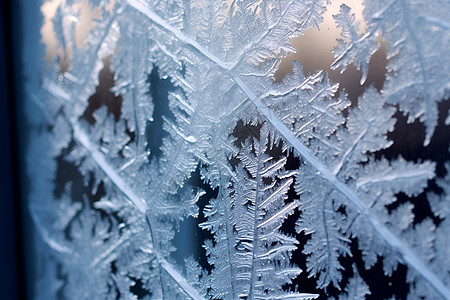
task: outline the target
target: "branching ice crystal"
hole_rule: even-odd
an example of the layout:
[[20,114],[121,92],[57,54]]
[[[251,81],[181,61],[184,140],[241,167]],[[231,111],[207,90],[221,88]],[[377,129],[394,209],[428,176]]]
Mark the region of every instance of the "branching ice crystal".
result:
[[[445,59],[450,46],[449,3],[445,1],[406,0],[364,1],[367,30],[361,34],[350,6],[342,5],[334,20],[342,32],[331,68],[345,69],[352,64],[363,71],[362,84],[367,78],[370,58],[379,46],[378,37],[386,39],[388,58],[388,77],[381,91],[369,87],[353,104],[323,70],[304,77],[301,62],[294,62],[294,71],[277,84],[273,79],[282,59],[295,50],[289,42],[314,26],[318,28],[329,3],[323,0],[278,0],[258,1],[185,0],[159,1],[148,0],[92,1],[91,5],[101,12],[101,20],[95,20],[81,47],[74,41],[81,0],[67,0],[59,4],[52,22],[60,47],[72,46],[70,68],[61,71],[56,61],[42,72],[42,90],[30,91],[28,111],[40,107],[43,118],[33,121],[28,160],[40,165],[38,174],[31,166],[28,173],[33,176],[29,207],[38,235],[35,250],[39,259],[36,298],[107,299],[314,299],[331,291],[340,299],[358,299],[371,296],[378,283],[364,281],[365,274],[381,263],[386,278],[393,276],[400,264],[406,266],[409,299],[450,299],[449,247],[450,243],[448,171],[437,173],[443,161],[409,160],[398,154],[394,159],[383,155],[393,147],[398,111],[406,115],[409,123],[418,120],[426,126],[422,145],[431,145],[438,127],[448,131],[448,108],[440,112],[438,104],[448,99],[450,88],[449,59]],[[186,255],[183,263],[176,259],[175,234],[193,218],[209,238],[201,238],[206,257]],[[94,104],[102,90],[96,88],[109,69],[114,75],[108,93],[114,93],[110,100]],[[199,173],[204,185],[218,194],[207,193],[192,177]],[[429,208],[429,214],[419,218],[416,205]],[[302,279],[315,282],[315,286],[303,284]],[[304,271],[297,263],[304,260]]]

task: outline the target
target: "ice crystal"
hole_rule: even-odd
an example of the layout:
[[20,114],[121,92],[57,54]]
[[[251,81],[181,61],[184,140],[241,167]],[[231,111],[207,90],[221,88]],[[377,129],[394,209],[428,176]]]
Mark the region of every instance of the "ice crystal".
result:
[[[364,274],[381,262],[385,277],[391,277],[401,264],[406,266],[410,297],[448,298],[450,281],[448,262],[449,235],[448,180],[436,177],[436,161],[385,157],[383,153],[393,145],[397,109],[407,115],[409,123],[419,119],[427,129],[422,144],[429,145],[439,121],[438,103],[449,95],[450,63],[445,57],[450,45],[448,2],[390,0],[365,1],[366,31],[361,35],[350,6],[343,5],[334,20],[342,32],[331,67],[343,70],[352,64],[362,69],[364,83],[372,54],[379,48],[378,37],[386,39],[389,59],[387,80],[380,92],[371,86],[351,105],[346,93],[321,70],[304,77],[301,62],[294,62],[294,71],[277,84],[273,79],[282,59],[295,50],[289,40],[320,24],[329,1],[322,0],[214,1],[155,1],[151,0],[91,1],[92,6],[101,11],[101,21],[95,20],[81,47],[73,42],[78,0],[61,2],[52,21],[60,47],[74,46],[69,68],[60,74],[57,61],[42,72],[42,89],[30,93],[29,111],[39,106],[44,117],[36,122],[30,143],[29,161],[39,165],[40,176],[30,167],[33,178],[29,208],[39,236],[35,249],[42,262],[36,296],[45,299],[62,297],[77,299],[111,298],[194,299],[315,299],[332,288],[341,293],[339,299],[357,299],[371,295],[377,282],[364,282]],[[206,252],[204,259],[186,255],[183,263],[175,258],[176,232],[192,217],[210,237],[201,241]],[[112,72],[109,100],[94,104],[104,74]],[[417,219],[414,199],[433,212],[421,221]],[[299,278],[314,280],[316,289],[304,289]],[[197,170],[203,183],[193,184]],[[343,263],[360,255],[360,263]],[[297,262],[303,259],[307,269],[301,270]],[[218,194],[206,193],[202,184]],[[431,192],[430,181],[437,187]]]

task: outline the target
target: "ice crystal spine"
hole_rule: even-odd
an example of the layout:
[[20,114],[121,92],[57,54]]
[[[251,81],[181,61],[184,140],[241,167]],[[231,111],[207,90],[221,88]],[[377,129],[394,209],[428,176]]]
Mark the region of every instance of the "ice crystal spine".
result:
[[[78,18],[78,0],[59,4],[53,23],[61,47],[74,46],[71,64],[58,80],[57,62],[42,72],[42,89],[30,95],[30,107],[45,101],[43,127],[36,126],[35,133],[47,144],[30,151],[29,157],[39,157],[45,167],[40,186],[32,186],[30,211],[41,238],[36,242],[36,250],[43,262],[41,284],[53,287],[36,293],[36,298],[114,298],[313,299],[325,294],[332,285],[343,299],[371,296],[376,283],[364,282],[364,273],[381,260],[385,276],[390,277],[401,263],[408,267],[409,297],[448,298],[450,276],[437,268],[446,263],[445,249],[449,244],[448,210],[443,209],[448,193],[444,181],[436,176],[437,162],[429,160],[409,161],[400,156],[388,159],[381,154],[395,143],[388,136],[396,130],[396,110],[406,113],[410,122],[417,119],[425,123],[426,133],[422,144],[429,145],[438,122],[437,103],[448,96],[449,68],[436,68],[436,57],[444,57],[450,34],[442,11],[450,9],[423,1],[365,1],[367,29],[361,36],[350,7],[345,4],[334,18],[343,35],[333,53],[337,57],[331,67],[345,70],[351,63],[362,69],[364,83],[368,70],[370,57],[378,47],[377,37],[388,38],[389,68],[387,82],[381,92],[369,87],[352,107],[346,95],[322,70],[304,77],[300,62],[294,63],[294,72],[277,85],[272,79],[283,57],[294,51],[289,40],[322,23],[327,1],[156,1],[126,0],[111,4],[101,0],[90,3],[102,13],[102,18],[85,37],[86,48],[76,47],[72,20]],[[196,257],[186,257],[183,265],[177,260],[174,240],[180,227],[193,218],[213,238],[202,241],[206,254],[203,262]],[[114,74],[111,90],[116,96],[109,105],[118,106],[119,115],[111,115],[109,107],[92,108],[91,98],[100,80],[98,73],[107,65]],[[342,280],[343,260],[353,258],[351,243],[356,244],[366,271],[352,264],[352,279]],[[425,193],[431,214],[420,222],[415,220],[412,198]],[[218,193],[203,208],[199,201],[208,195],[199,184],[193,184],[193,174],[199,174],[204,185]],[[298,280],[303,272],[316,283],[316,291],[305,291]],[[161,91],[153,78],[163,78],[171,88]],[[443,193],[429,193],[429,181],[436,181]],[[296,264],[297,255],[305,256],[306,270],[301,270]],[[63,179],[57,177],[64,166],[73,170]],[[301,244],[295,234],[308,236],[307,244]],[[235,131],[240,125],[248,129],[241,137]],[[69,257],[86,258],[80,264]],[[409,54],[418,59],[407,64]],[[436,40],[430,40],[430,31],[436,34]],[[423,53],[434,44],[427,57]],[[93,119],[86,119],[89,110]]]

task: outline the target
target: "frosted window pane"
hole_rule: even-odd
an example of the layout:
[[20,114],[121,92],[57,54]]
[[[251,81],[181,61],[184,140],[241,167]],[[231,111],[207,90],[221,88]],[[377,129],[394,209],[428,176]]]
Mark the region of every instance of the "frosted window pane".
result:
[[43,22],[41,32],[47,65],[39,70],[39,84],[28,88],[27,112],[33,128],[29,138],[28,173],[32,180],[28,206],[36,229],[35,245],[37,278],[34,296],[38,299],[324,299],[331,297],[342,299],[382,298],[448,299],[450,292],[450,205],[449,102],[450,62],[446,55],[450,45],[449,17],[450,2],[386,0],[346,1],[303,0],[233,1],[53,0],[42,3]]

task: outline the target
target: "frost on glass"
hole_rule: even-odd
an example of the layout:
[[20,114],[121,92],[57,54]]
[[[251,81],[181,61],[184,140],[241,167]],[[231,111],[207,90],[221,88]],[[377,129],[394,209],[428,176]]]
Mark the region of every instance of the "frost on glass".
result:
[[[41,89],[30,91],[28,109],[33,130],[30,135],[28,161],[31,177],[30,211],[36,230],[36,299],[312,299],[319,298],[360,299],[372,295],[375,290],[386,288],[366,274],[378,268],[384,282],[403,280],[409,299],[450,299],[450,191],[448,142],[440,133],[448,131],[448,98],[450,90],[450,61],[446,59],[450,43],[449,1],[364,0],[366,29],[362,32],[350,5],[343,4],[333,20],[343,34],[333,50],[334,60],[329,68],[343,71],[352,66],[362,71],[361,86],[369,76],[371,56],[386,42],[387,76],[382,88],[368,87],[355,100],[322,70],[304,73],[302,63],[294,60],[293,72],[274,82],[282,59],[295,51],[290,40],[320,26],[330,2],[319,0],[220,1],[68,0],[43,3],[54,8],[52,17],[44,20],[56,38],[55,54],[46,56],[51,62],[41,73]],[[423,155],[415,158],[406,150],[397,150],[399,125],[416,124],[418,145],[424,149]],[[441,159],[426,154],[439,140]],[[80,27],[87,17],[92,20],[87,30]],[[196,232],[184,240],[182,232]]]

